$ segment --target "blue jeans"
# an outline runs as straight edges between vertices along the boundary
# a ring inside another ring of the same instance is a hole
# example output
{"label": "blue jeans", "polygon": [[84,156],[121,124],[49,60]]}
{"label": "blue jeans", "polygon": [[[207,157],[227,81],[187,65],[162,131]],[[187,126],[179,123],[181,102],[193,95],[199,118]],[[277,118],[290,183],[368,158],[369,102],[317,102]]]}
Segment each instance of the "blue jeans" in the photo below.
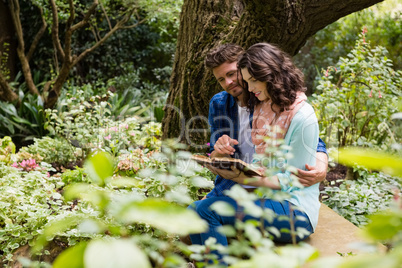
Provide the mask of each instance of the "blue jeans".
{"label": "blue jeans", "polygon": [[[207,232],[198,234],[191,234],[190,236],[192,244],[204,245],[206,240],[210,237],[214,237],[217,239],[217,243],[227,246],[228,244],[226,236],[217,231],[218,228],[223,225],[234,225],[236,217],[234,216],[226,217],[228,216],[221,216],[217,213],[209,208],[215,201],[223,201],[228,203],[234,207],[237,214],[242,212],[242,208],[238,206],[235,200],[227,196],[221,196],[217,197],[211,197],[194,202],[189,208],[195,210],[202,219],[206,220],[209,226],[209,230]],[[269,199],[260,199],[253,202],[260,207],[262,203],[266,209],[268,208],[275,212],[276,216],[285,215],[290,216],[290,211],[289,207],[291,204],[287,201],[280,202]],[[298,210],[292,210],[295,231],[299,227],[304,228],[311,233],[313,232],[311,224],[306,213]],[[291,229],[289,220],[278,220],[276,217],[272,223],[265,220],[264,227],[273,226],[280,230],[283,228],[290,230]],[[275,237],[273,241],[283,243],[289,243],[293,241],[290,233],[281,233],[281,237]],[[256,219],[248,215],[245,215],[242,220],[246,221],[250,219]],[[296,241],[298,242],[308,237],[306,236],[301,238],[296,235]],[[307,220],[300,220],[299,217],[303,217]]]}

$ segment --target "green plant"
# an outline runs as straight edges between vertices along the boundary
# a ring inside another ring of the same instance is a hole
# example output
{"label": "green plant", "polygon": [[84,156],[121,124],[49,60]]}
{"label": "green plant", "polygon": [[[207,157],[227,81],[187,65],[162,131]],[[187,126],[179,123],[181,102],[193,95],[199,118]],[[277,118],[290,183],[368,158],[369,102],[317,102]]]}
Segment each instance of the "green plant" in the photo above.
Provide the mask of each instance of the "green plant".
{"label": "green plant", "polygon": [[305,75],[307,87],[314,93],[321,75],[320,70],[329,66],[335,66],[341,56],[345,55],[352,50],[357,40],[359,39],[358,34],[363,27],[368,28],[367,39],[370,40],[373,46],[384,46],[389,52],[389,58],[393,60],[394,64],[394,69],[398,70],[402,69],[402,48],[401,44],[402,38],[401,12],[399,0],[388,0],[351,14],[338,20],[319,31],[307,41],[305,46],[301,50],[294,58],[297,66],[302,69]]}
{"label": "green plant", "polygon": [[[141,107],[142,116],[161,123],[164,114],[163,109],[167,99],[169,86],[167,77],[170,77],[171,68],[167,67],[155,70],[156,81],[144,81],[140,79],[141,69],[132,69],[132,66],[127,74],[111,79],[108,84],[116,89],[119,100],[123,100],[121,106],[136,107]],[[155,82],[161,80],[167,80],[161,84]]]}
{"label": "green plant", "polygon": [[[64,195],[67,200],[72,200],[78,198],[89,204],[97,211],[99,215],[77,215],[67,218],[62,218],[49,223],[35,245],[35,250],[40,249],[47,241],[52,239],[58,234],[78,226],[90,233],[102,234],[103,238],[94,239],[88,242],[82,242],[64,252],[55,260],[54,267],[62,267],[59,265],[72,265],[73,261],[82,266],[97,266],[100,260],[109,263],[113,266],[120,265],[135,264],[139,267],[151,267],[151,259],[155,267],[168,267],[174,264],[184,264],[183,258],[173,252],[179,250],[176,234],[186,235],[190,232],[199,232],[205,230],[205,225],[193,211],[188,210],[184,207],[164,200],[152,197],[146,199],[142,192],[134,189],[140,184],[139,179],[119,177],[113,177],[115,166],[113,159],[109,154],[100,151],[91,155],[85,163],[85,169],[93,184],[78,183],[72,185],[66,189]],[[124,258],[118,254],[108,254],[111,252],[126,252],[131,258]],[[140,245],[151,245],[157,247],[150,250],[142,250]],[[166,176],[165,182],[169,183],[169,176]],[[99,258],[99,249],[104,252]],[[133,238],[122,238],[132,234]],[[93,251],[98,252],[95,259]],[[153,235],[144,234],[145,230]],[[183,193],[176,193],[177,196]],[[148,257],[144,252],[149,253]]]}
{"label": "green plant", "polygon": [[66,208],[61,200],[61,195],[55,190],[63,185],[59,177],[48,177],[47,172],[52,168],[40,169],[35,171],[27,172],[19,171],[13,167],[7,166],[0,162],[0,172],[1,176],[0,187],[0,249],[1,253],[4,257],[3,262],[10,261],[12,256],[12,252],[19,247],[31,242],[34,238],[40,234],[40,230],[49,219],[55,215],[66,211]]}
{"label": "green plant", "polygon": [[333,147],[354,145],[368,147],[379,146],[385,148],[389,148],[391,144],[395,142],[394,134],[391,130],[393,125],[390,115],[396,112],[396,104],[402,93],[402,72],[393,70],[391,60],[386,56],[387,52],[385,48],[377,46],[373,50],[365,38],[366,31],[364,29],[355,47],[346,58],[341,58],[337,67],[329,67],[325,70],[317,88],[319,94],[314,94],[313,105],[317,113],[321,131],[320,135],[328,145]]}
{"label": "green plant", "polygon": [[63,182],[65,185],[69,185],[73,183],[78,183],[83,182],[88,183],[91,181],[90,180],[86,175],[83,168],[78,167],[74,167],[76,168],[72,170],[67,170],[61,174],[61,178]]}
{"label": "green plant", "polygon": [[9,136],[20,146],[25,143],[34,140],[32,139],[42,137],[48,133],[44,128],[45,120],[45,115],[42,101],[40,97],[27,94],[25,96],[21,90],[21,94],[23,97],[18,108],[14,104],[0,101],[0,136]]}
{"label": "green plant", "polygon": [[87,100],[85,90],[77,90],[73,96],[67,96],[58,107],[58,110],[46,110],[46,116],[48,121],[46,125],[47,129],[53,134],[63,137],[68,140],[76,146],[82,148],[84,154],[83,157],[89,154],[92,150],[101,149],[116,156],[122,152],[139,148],[145,148],[149,150],[154,150],[159,148],[161,144],[161,124],[152,121],[145,124],[141,124],[144,119],[136,115],[143,113],[145,109],[138,109],[122,102],[127,97],[115,98],[118,94],[108,93],[102,96],[96,95]]}
{"label": "green plant", "polygon": [[[314,263],[312,267],[321,267],[325,264],[325,267],[352,267],[385,266],[392,268],[399,268],[402,261],[402,200],[400,192],[396,191],[394,193],[393,200],[388,209],[379,212],[373,215],[369,216],[370,221],[363,229],[362,235],[366,239],[366,243],[362,245],[362,249],[369,247],[378,243],[382,243],[387,244],[390,249],[386,252],[372,252],[365,254],[360,254],[351,258],[340,259],[336,260],[330,260],[327,258],[323,258]],[[402,160],[398,155],[380,152],[369,149],[355,148],[342,148],[337,158],[337,162],[347,165],[359,165],[364,166],[369,169],[377,169],[382,170],[387,173],[398,177],[400,186],[401,186],[402,170],[400,164]]]}
{"label": "green plant", "polygon": [[389,208],[393,202],[395,191],[401,191],[402,189],[399,179],[394,177],[388,176],[382,173],[372,173],[366,177],[361,177],[356,180],[346,180],[338,187],[326,187],[322,193],[327,197],[322,201],[339,214],[357,226],[365,226],[369,221],[369,215],[372,215],[380,211],[383,211]]}
{"label": "green plant", "polygon": [[48,137],[44,137],[40,139],[34,139],[34,144],[24,147],[20,149],[19,153],[28,153],[32,155],[39,155],[43,161],[51,164],[56,163],[61,165],[65,165],[70,162],[74,162],[82,157],[80,150],[71,145],[69,142],[63,139],[56,139]]}
{"label": "green plant", "polygon": [[6,163],[10,162],[12,153],[13,154],[15,154],[16,148],[15,144],[12,141],[11,137],[6,136],[1,139],[0,140],[0,162],[6,162]]}

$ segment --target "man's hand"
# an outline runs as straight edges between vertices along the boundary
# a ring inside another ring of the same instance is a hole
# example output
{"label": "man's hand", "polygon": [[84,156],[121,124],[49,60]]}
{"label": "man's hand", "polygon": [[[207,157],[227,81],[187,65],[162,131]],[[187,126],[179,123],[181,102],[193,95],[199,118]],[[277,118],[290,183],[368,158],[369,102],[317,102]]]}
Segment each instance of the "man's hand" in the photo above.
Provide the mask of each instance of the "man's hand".
{"label": "man's hand", "polygon": [[217,140],[214,146],[213,156],[220,156],[233,155],[235,152],[235,148],[234,150],[233,146],[238,144],[238,141],[229,137],[228,135],[223,135]]}
{"label": "man's hand", "polygon": [[218,175],[226,179],[233,180],[239,183],[239,181],[237,181],[238,178],[239,180],[240,176],[243,181],[246,176],[245,177],[244,173],[237,169],[232,167],[232,170],[221,169],[214,167],[210,165],[206,165],[206,166],[210,171],[216,175]]}
{"label": "man's hand", "polygon": [[268,187],[272,189],[280,190],[280,186],[278,178],[274,176],[270,178],[264,177],[250,177],[246,175],[241,171],[235,168],[236,167],[231,167],[232,170],[220,169],[214,167],[209,165],[205,166],[212,172],[217,175],[219,175],[224,178],[227,179],[234,181],[240,184],[246,184],[251,186],[260,187]]}
{"label": "man's hand", "polygon": [[298,168],[298,173],[296,174],[299,178],[299,182],[304,186],[306,187],[314,185],[314,184],[322,182],[325,178],[327,173],[328,163],[328,158],[326,154],[324,153],[318,152],[317,155],[317,159],[316,166],[311,166],[307,164],[305,166],[307,170],[307,171],[299,169]]}

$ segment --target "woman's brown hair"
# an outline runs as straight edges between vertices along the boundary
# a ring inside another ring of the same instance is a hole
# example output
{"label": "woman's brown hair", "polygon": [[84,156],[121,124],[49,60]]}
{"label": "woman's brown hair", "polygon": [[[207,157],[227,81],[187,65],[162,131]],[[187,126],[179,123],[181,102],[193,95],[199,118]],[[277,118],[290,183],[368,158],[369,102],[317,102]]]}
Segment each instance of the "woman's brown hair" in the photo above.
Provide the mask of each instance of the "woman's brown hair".
{"label": "woman's brown hair", "polygon": [[[277,112],[282,112],[294,102],[296,98],[296,92],[305,92],[304,79],[303,73],[294,65],[290,57],[290,56],[274,45],[266,43],[259,43],[250,47],[238,60],[238,68],[241,69],[246,68],[252,77],[261,82],[267,82],[267,92],[272,100],[272,104],[278,105],[281,110]],[[245,99],[248,104],[248,108],[252,110],[260,101],[252,94],[249,93],[247,83],[244,82]]]}

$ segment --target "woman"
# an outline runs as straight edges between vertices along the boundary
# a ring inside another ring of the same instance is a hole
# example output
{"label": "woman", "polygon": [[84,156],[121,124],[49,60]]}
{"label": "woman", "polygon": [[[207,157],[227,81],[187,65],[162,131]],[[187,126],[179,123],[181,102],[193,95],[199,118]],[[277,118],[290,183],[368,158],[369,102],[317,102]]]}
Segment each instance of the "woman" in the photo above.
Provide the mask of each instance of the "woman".
{"label": "woman", "polygon": [[[306,101],[304,82],[302,73],[292,62],[289,56],[278,48],[268,43],[260,43],[252,46],[239,58],[238,65],[245,83],[245,92],[249,97],[249,108],[254,107],[254,112],[252,130],[252,139],[257,154],[264,154],[267,145],[262,137],[268,135],[273,139],[284,139],[284,144],[292,148],[293,158],[286,160],[285,164],[305,170],[305,164],[315,165],[315,151],[318,139],[318,123],[313,109]],[[319,191],[318,183],[312,186],[301,189],[289,185],[291,172],[280,172],[270,178],[262,177],[252,180],[238,170],[229,171],[208,167],[215,173],[226,179],[230,179],[242,185],[246,184],[257,187],[266,187],[287,192],[292,196],[285,201],[280,202],[269,199],[260,199],[255,202],[258,206],[262,205],[274,211],[276,215],[286,215],[293,218],[295,230],[300,227],[306,229],[311,235],[317,224],[320,204],[318,199]],[[229,224],[233,225],[236,217],[224,217],[210,210],[208,205],[199,206],[195,201],[193,209],[210,224],[207,233],[190,235],[193,244],[203,244],[210,237],[215,237],[220,244],[227,245],[227,238],[216,230],[221,226]],[[242,211],[234,200],[227,196],[208,198],[202,201],[212,204],[218,201],[224,201],[232,205],[238,211]],[[276,219],[271,223],[265,222],[265,226],[275,226],[279,231],[283,228],[291,230],[290,221]],[[292,237],[287,231],[273,239],[278,242],[292,242]],[[296,237],[297,242],[308,237],[304,231],[304,235]],[[279,133],[269,130],[281,128]],[[283,163],[270,163],[277,166]],[[243,221],[253,217],[246,216]],[[218,139],[217,144],[221,144]]]}

